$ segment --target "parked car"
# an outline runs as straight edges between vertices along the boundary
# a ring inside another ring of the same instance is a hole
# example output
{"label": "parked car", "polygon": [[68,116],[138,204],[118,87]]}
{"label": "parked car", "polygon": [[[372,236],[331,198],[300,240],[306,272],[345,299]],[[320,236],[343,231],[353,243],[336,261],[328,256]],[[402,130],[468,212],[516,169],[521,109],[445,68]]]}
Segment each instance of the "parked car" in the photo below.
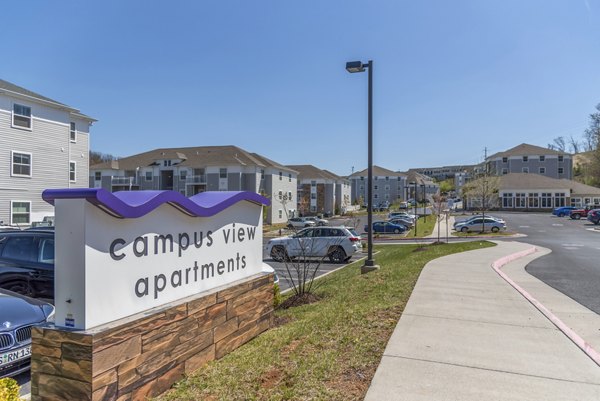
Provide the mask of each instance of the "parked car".
{"label": "parked car", "polygon": [[51,304],[9,291],[0,289],[0,334],[0,378],[14,376],[29,370],[31,350],[31,331],[33,325],[44,323],[53,320],[54,308]]}
{"label": "parked car", "polygon": [[[397,234],[407,232],[407,227],[399,224],[395,224],[388,221],[378,221],[373,223],[373,233],[393,233]],[[367,233],[369,229],[368,225],[365,225],[364,229]]]}
{"label": "parked car", "polygon": [[418,217],[415,215],[410,213],[404,212],[390,212],[388,215],[388,219],[403,218],[411,220],[414,222],[414,220]]}
{"label": "parked car", "polygon": [[592,209],[594,210],[590,210],[587,215],[587,220],[591,222],[596,225],[600,224],[600,209]]}
{"label": "parked car", "polygon": [[390,222],[390,223],[402,225],[408,228],[409,229],[413,227],[414,225],[414,220],[412,219],[400,217],[395,218],[387,220]]}
{"label": "parked car", "polygon": [[329,224],[329,221],[325,219],[320,218],[317,216],[307,216],[309,217],[305,217],[305,219],[311,221],[315,222],[316,226],[325,226]]}
{"label": "parked car", "polygon": [[399,209],[407,209],[409,205],[408,202],[400,202],[399,207]]}
{"label": "parked car", "polygon": [[497,232],[506,230],[506,224],[503,222],[501,222],[496,219],[486,216],[485,218],[481,217],[475,218],[465,222],[458,223],[455,227],[455,231],[466,232],[481,232],[486,231]]}
{"label": "parked car", "polygon": [[302,228],[314,226],[316,225],[316,223],[304,217],[299,217],[297,218],[292,218],[288,220],[287,228]]}
{"label": "parked car", "polygon": [[54,299],[54,229],[31,229],[29,230],[0,232],[0,287],[27,296]]}
{"label": "parked car", "polygon": [[[480,214],[476,215],[475,215],[463,220],[457,221],[454,222],[454,226],[455,230],[457,226],[458,225],[462,223],[466,223],[476,219],[482,218],[484,216]],[[486,214],[484,218],[489,218],[494,220],[500,223],[505,224],[505,220],[501,218]]]}
{"label": "parked car", "polygon": [[579,209],[575,209],[570,211],[569,216],[572,219],[578,220],[582,218],[587,218],[588,212],[593,209],[587,206],[585,208]]}
{"label": "parked car", "polygon": [[561,206],[563,207],[558,207],[553,209],[552,214],[557,216],[560,217],[568,216],[569,215],[571,211],[576,209],[576,207],[570,206]]}
{"label": "parked car", "polygon": [[294,235],[272,239],[267,243],[267,251],[271,258],[277,261],[287,260],[296,258],[305,259],[318,257],[323,258],[327,257],[332,263],[342,263],[350,259],[354,253],[361,249],[360,237],[356,236],[347,227],[311,227],[302,230]]}

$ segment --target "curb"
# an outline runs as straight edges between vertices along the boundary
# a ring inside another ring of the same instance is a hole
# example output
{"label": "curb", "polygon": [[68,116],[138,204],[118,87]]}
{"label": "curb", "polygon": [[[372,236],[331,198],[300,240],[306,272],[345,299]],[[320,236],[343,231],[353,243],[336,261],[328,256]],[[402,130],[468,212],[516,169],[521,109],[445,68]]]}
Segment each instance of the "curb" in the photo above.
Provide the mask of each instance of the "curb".
{"label": "curb", "polygon": [[536,247],[534,246],[529,249],[505,256],[493,262],[491,266],[502,278],[514,288],[547,318],[591,359],[600,367],[600,353],[596,350],[580,336],[563,322],[528,292],[507,276],[501,269],[505,265],[520,258],[530,255],[538,251]]}

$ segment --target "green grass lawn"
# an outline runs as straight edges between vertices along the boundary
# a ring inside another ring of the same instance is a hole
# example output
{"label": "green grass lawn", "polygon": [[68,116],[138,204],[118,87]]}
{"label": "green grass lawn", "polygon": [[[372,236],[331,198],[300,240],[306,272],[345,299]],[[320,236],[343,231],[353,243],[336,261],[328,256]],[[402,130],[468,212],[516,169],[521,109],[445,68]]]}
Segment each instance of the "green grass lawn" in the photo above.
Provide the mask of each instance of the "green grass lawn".
{"label": "green grass lawn", "polygon": [[[428,215],[430,216],[418,218],[417,224],[417,230],[416,237],[424,237],[432,234],[433,230],[435,226],[436,216],[434,215]],[[413,227],[406,236],[408,238],[415,236],[414,227]]]}
{"label": "green grass lawn", "polygon": [[211,363],[175,385],[174,389],[158,399],[165,400],[362,400],[379,363],[388,340],[403,310],[422,269],[427,262],[445,255],[495,245],[486,241],[423,246],[409,245],[379,246],[375,259],[382,269],[365,275],[360,274],[360,262],[348,266],[322,279],[316,294],[322,299],[315,303],[276,312],[278,326],[261,335],[220,360]]}

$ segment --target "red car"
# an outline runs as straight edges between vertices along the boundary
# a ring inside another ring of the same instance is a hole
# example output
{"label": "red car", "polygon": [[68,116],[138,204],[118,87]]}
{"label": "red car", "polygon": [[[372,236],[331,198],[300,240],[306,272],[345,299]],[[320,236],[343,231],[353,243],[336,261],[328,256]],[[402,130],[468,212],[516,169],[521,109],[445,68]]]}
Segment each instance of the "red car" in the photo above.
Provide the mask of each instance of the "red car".
{"label": "red car", "polygon": [[587,218],[588,212],[593,209],[591,208],[586,206],[585,208],[581,209],[576,209],[571,211],[569,216],[570,216],[571,219],[576,219],[578,220],[583,217],[583,218]]}

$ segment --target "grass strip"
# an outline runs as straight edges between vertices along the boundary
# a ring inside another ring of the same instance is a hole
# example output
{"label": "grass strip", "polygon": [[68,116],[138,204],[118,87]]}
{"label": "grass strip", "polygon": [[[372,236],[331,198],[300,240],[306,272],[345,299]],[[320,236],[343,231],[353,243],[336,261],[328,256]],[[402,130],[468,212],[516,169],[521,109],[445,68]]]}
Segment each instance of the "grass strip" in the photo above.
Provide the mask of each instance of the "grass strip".
{"label": "grass strip", "polygon": [[261,335],[220,360],[212,362],[175,385],[172,390],[158,399],[163,401],[190,400],[362,400],[383,354],[384,349],[413,289],[420,272],[428,261],[450,254],[492,246],[488,241],[420,246],[416,245],[379,246],[376,260],[382,269],[365,275],[360,274],[360,262],[346,267],[322,279],[316,294],[321,298],[320,302],[275,312],[278,326]]}

